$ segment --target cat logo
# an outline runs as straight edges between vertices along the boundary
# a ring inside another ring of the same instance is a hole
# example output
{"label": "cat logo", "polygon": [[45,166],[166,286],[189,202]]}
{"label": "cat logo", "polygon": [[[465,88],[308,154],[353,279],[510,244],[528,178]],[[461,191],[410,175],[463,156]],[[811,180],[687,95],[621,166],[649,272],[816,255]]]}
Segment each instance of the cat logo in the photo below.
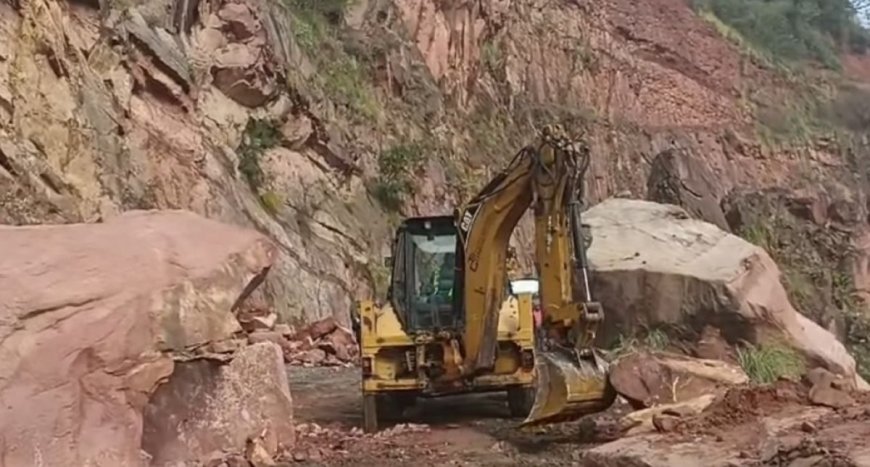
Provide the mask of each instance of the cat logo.
{"label": "cat logo", "polygon": [[466,209],[460,222],[460,229],[463,234],[467,235],[476,217],[478,211],[479,205],[473,205],[475,206],[470,206]]}

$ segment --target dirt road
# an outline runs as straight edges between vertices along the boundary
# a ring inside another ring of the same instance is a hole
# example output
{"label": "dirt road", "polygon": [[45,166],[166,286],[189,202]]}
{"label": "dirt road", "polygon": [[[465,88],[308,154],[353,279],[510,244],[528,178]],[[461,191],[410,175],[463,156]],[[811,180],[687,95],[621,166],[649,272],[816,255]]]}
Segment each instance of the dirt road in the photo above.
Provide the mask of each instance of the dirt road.
{"label": "dirt road", "polygon": [[518,419],[510,419],[504,395],[500,393],[453,397],[434,400],[423,400],[406,414],[406,421],[414,425],[385,426],[385,433],[373,436],[363,436],[359,431],[362,415],[358,368],[309,368],[291,367],[289,373],[296,419],[301,431],[296,465],[364,466],[405,465],[412,459],[415,466],[455,465],[463,466],[552,465],[575,465],[578,454],[586,446],[605,441],[616,412],[605,414],[596,419],[561,425],[556,428],[517,429]]}
{"label": "dirt road", "polygon": [[289,372],[299,438],[290,465],[367,466],[403,465],[428,466],[586,465],[595,466],[630,465],[691,465],[702,459],[707,466],[756,466],[799,465],[870,466],[870,449],[866,442],[870,435],[870,394],[841,395],[836,409],[808,405],[807,389],[798,382],[780,381],[771,386],[735,388],[701,414],[678,422],[663,433],[629,437],[605,444],[617,438],[617,419],[630,410],[626,405],[616,405],[606,412],[576,422],[523,430],[516,425],[521,420],[509,417],[504,395],[498,393],[421,401],[405,415],[409,423],[386,428],[375,436],[361,433],[361,400],[357,368],[292,368]]}

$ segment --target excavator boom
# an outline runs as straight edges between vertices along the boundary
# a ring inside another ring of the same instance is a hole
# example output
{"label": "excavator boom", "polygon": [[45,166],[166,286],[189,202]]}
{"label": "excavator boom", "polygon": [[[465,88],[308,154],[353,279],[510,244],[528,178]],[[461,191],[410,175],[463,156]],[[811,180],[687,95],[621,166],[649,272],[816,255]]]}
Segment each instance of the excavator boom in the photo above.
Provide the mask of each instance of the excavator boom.
{"label": "excavator boom", "polygon": [[532,424],[570,420],[605,408],[613,402],[615,394],[607,384],[606,364],[592,347],[596,331],[603,314],[600,305],[592,300],[580,218],[583,179],[589,163],[589,151],[585,144],[568,139],[560,126],[550,126],[543,129],[537,141],[521,150],[507,167],[457,213],[464,277],[458,281],[465,320],[461,374],[471,376],[493,369],[496,360],[498,311],[505,297],[506,265],[509,240],[522,215],[531,207],[534,213],[536,266],[539,274],[541,304],[544,316],[545,341],[535,357],[536,393],[533,407],[524,424]]}

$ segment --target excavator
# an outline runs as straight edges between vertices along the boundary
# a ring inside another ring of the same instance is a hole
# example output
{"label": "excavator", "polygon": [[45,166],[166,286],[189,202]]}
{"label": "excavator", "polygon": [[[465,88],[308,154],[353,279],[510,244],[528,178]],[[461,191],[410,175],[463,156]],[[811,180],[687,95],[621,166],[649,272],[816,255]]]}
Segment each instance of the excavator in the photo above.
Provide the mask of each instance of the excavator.
{"label": "excavator", "polygon": [[[477,392],[506,391],[512,416],[524,417],[523,426],[569,421],[608,408],[617,396],[607,379],[608,365],[593,344],[604,314],[601,305],[592,299],[586,249],[581,223],[583,180],[589,165],[589,151],[582,139],[571,139],[560,125],[544,127],[533,143],[521,149],[481,191],[450,216],[408,218],[398,227],[387,263],[392,269],[386,304],[379,305],[371,300],[360,301],[357,312],[361,356],[364,430],[377,431],[380,418],[395,416],[420,398]],[[534,329],[530,293],[512,293],[506,273],[510,238],[522,216],[531,207],[535,226],[535,266],[539,283],[539,301],[542,313],[541,329]]]}

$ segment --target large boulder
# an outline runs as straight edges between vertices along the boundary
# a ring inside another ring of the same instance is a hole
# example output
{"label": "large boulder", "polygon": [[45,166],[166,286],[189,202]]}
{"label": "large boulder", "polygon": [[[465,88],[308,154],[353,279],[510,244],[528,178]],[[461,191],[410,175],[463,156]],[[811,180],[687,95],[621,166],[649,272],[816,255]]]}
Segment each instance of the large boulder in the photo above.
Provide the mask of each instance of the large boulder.
{"label": "large boulder", "polygon": [[801,352],[809,362],[854,379],[861,388],[867,385],[857,374],[855,361],[835,336],[795,310],[782,286],[778,267],[764,250],[707,222],[693,219],[680,207],[630,199],[609,199],[589,209],[583,217],[591,232],[592,240],[588,254],[593,273],[593,289],[606,314],[604,336],[610,339],[625,329],[666,323],[686,325],[699,329],[707,323],[720,329],[724,338],[732,344],[744,340],[755,344],[779,338]]}
{"label": "large boulder", "polygon": [[0,466],[51,465],[133,466],[145,464],[140,452],[143,421],[142,414],[151,394],[175,369],[171,351],[184,351],[228,338],[241,329],[231,309],[272,264],[276,249],[258,233],[212,221],[185,211],[135,211],[95,224],[49,225],[19,227],[0,226],[0,406]]}
{"label": "large boulder", "polygon": [[178,363],[170,381],[159,387],[146,408],[142,449],[151,456],[151,466],[171,466],[181,461],[190,463],[203,462],[229,446],[238,449],[245,446],[248,439],[264,439],[263,446],[269,456],[275,456],[281,448],[290,448],[296,435],[292,420],[292,405],[282,349],[274,342],[261,342],[242,349],[229,364],[223,365],[207,360]]}

